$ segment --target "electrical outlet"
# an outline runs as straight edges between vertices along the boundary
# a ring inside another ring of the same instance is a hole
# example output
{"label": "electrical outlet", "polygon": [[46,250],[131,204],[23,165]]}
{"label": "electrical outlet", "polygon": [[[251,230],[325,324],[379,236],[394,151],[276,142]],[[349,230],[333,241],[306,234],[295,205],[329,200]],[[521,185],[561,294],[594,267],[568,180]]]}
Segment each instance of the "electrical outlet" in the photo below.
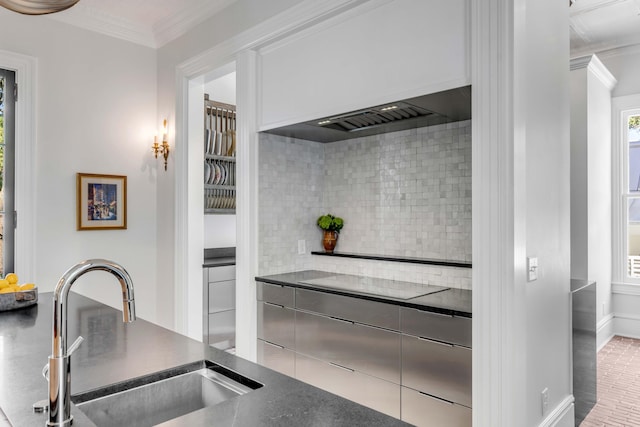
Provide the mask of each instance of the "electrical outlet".
{"label": "electrical outlet", "polygon": [[527,273],[528,281],[533,281],[537,280],[538,276],[538,258],[536,257],[527,257]]}
{"label": "electrical outlet", "polygon": [[546,412],[548,407],[548,388],[544,388],[541,393],[541,405],[542,415],[545,415]]}
{"label": "electrical outlet", "polygon": [[305,254],[306,252],[306,247],[305,240],[298,240],[298,254],[301,255]]}
{"label": "electrical outlet", "polygon": [[604,317],[605,313],[605,304],[603,301],[602,306],[602,314]]}

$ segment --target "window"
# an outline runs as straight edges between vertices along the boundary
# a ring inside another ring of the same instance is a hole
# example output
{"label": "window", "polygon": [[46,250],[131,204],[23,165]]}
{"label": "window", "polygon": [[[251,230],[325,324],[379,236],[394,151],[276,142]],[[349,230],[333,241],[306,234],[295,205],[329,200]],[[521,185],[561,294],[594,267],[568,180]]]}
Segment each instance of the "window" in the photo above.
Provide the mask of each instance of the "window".
{"label": "window", "polygon": [[625,127],[625,144],[627,151],[627,191],[626,195],[627,215],[626,227],[627,253],[627,277],[632,278],[640,278],[640,111],[637,112],[633,111],[623,115]]}

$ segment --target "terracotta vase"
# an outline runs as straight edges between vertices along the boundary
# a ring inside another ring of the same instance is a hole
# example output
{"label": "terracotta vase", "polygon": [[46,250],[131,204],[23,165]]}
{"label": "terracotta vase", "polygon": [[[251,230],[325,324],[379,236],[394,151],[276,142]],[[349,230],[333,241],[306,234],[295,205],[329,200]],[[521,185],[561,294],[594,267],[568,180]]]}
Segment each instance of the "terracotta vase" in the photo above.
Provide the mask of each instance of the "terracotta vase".
{"label": "terracotta vase", "polygon": [[325,250],[326,253],[333,253],[335,247],[337,242],[338,236],[338,232],[336,231],[324,230],[323,241],[323,246]]}

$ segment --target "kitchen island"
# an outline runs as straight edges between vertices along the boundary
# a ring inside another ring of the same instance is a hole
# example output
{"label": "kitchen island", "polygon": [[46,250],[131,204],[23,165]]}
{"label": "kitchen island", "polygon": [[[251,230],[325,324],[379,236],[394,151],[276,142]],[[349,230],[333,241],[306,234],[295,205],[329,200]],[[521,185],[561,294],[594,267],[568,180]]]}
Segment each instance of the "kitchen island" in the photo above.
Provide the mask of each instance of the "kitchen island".
{"label": "kitchen island", "polygon": [[[71,292],[69,300],[68,331],[70,341],[81,335],[86,339],[71,358],[71,396],[87,391],[202,360],[210,360],[264,385],[257,389],[214,406],[204,408],[168,422],[167,425],[210,426],[385,426],[408,425],[398,420],[225,352],[210,347],[141,319],[126,325],[122,322],[122,312]],[[51,352],[52,293],[41,294],[37,305],[19,310],[0,313],[0,405],[13,427],[43,426],[48,416],[32,412],[32,403],[47,398],[47,383],[40,373]],[[76,406],[72,406],[73,426],[95,426]]]}

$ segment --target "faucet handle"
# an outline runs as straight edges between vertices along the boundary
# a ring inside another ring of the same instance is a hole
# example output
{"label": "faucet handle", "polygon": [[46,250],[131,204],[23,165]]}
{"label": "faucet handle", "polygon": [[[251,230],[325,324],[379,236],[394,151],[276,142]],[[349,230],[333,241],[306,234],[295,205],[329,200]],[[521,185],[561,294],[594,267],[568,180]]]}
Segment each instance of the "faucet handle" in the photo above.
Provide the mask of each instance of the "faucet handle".
{"label": "faucet handle", "polygon": [[45,380],[49,381],[49,365],[50,364],[46,363],[43,368],[42,371],[42,375],[45,379]]}
{"label": "faucet handle", "polygon": [[71,356],[72,353],[77,350],[77,349],[81,344],[84,340],[85,339],[81,336],[78,336],[78,337],[71,345],[68,349],[67,351],[67,355],[65,356]]}
{"label": "faucet handle", "polygon": [[[67,355],[65,356],[69,357],[81,344],[84,340],[83,336],[78,336],[78,337],[67,350]],[[45,364],[42,370],[42,375],[48,382],[49,380],[49,363]]]}

